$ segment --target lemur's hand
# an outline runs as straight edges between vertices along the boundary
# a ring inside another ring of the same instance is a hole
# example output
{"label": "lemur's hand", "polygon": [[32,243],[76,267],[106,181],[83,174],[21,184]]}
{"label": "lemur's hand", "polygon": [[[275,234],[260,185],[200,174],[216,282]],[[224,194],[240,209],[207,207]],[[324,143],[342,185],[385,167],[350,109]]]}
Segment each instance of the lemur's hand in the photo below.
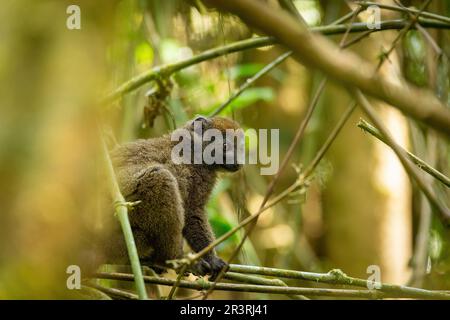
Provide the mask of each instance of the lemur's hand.
{"label": "lemur's hand", "polygon": [[194,274],[203,276],[208,274],[209,276],[210,274],[209,280],[214,281],[215,280],[217,276],[224,267],[226,271],[228,268],[227,264],[220,258],[213,254],[206,257],[201,258],[195,266],[194,265],[193,272]]}

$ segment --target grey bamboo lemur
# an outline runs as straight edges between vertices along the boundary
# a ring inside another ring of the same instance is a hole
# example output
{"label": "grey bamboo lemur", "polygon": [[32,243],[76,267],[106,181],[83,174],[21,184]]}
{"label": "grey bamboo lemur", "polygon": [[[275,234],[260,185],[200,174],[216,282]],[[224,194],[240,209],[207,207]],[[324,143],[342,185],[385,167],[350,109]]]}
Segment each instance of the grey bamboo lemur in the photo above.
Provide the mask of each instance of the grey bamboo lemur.
{"label": "grey bamboo lemur", "polygon": [[[200,251],[213,241],[214,237],[204,208],[216,180],[217,172],[221,170],[228,171],[237,171],[241,166],[236,162],[229,164],[207,164],[203,162],[199,164],[175,164],[171,158],[172,150],[177,141],[172,141],[170,134],[161,137],[127,143],[119,146],[111,152],[120,188],[127,201],[140,201],[129,213],[130,220],[140,258],[143,264],[165,264],[166,260],[176,259],[182,257],[183,251],[183,236],[187,241],[190,247],[196,252]],[[198,133],[195,129],[199,123],[203,132],[208,129],[219,129],[224,138],[223,149],[223,156],[235,153],[236,147],[230,149],[225,133],[227,129],[239,130],[239,125],[230,119],[219,117],[208,118],[198,117],[192,121],[188,121],[185,128],[192,138]],[[210,251],[195,267],[195,271],[200,274],[211,274],[214,278],[225,264],[214,252]],[[127,257],[126,248],[121,232],[117,230],[115,237],[108,239],[108,257],[116,261]]]}

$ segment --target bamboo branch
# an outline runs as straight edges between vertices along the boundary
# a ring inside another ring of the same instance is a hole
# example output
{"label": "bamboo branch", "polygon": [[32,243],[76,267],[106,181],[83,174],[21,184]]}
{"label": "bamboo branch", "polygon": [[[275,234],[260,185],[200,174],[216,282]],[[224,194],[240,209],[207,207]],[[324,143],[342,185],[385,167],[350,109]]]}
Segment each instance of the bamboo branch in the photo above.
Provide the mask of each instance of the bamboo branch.
{"label": "bamboo branch", "polygon": [[246,275],[238,271],[239,272],[232,272],[230,271],[225,274],[223,278],[228,280],[249,284],[265,285],[274,286],[286,286],[286,283],[279,279],[268,279],[256,276]]}
{"label": "bamboo branch", "polygon": [[114,199],[115,205],[115,211],[121,226],[126,244],[127,250],[129,256],[130,262],[134,276],[135,283],[140,299],[148,299],[144,282],[138,254],[128,216],[128,211],[129,203],[126,202],[119,188],[110,156],[104,139],[102,137],[102,145],[105,165],[110,186],[112,198]]}
{"label": "bamboo branch", "polygon": [[139,298],[138,296],[132,293],[114,288],[110,288],[99,285],[92,283],[91,282],[90,287],[94,288],[99,291],[107,295],[108,296],[119,299],[134,300],[138,300]]}
{"label": "bamboo branch", "polygon": [[[243,283],[260,285],[275,286],[287,287],[287,284],[283,281],[279,279],[269,279],[256,276],[247,275],[245,274],[233,272],[228,272],[224,274],[223,279],[225,279]],[[287,295],[291,298],[297,300],[310,300],[306,297],[301,295]]]}
{"label": "bamboo branch", "polygon": [[389,145],[397,156],[411,180],[415,181],[432,205],[439,213],[444,223],[450,223],[450,209],[443,205],[435,195],[429,184],[426,183],[420,175],[416,168],[411,165],[404,151],[392,138],[379,117],[375,112],[371,104],[360,90],[354,89],[350,91],[354,96],[358,104],[373,123],[377,126]]}
{"label": "bamboo branch", "polygon": [[[276,44],[274,37],[255,37],[205,51],[195,56],[177,62],[155,67],[125,82],[104,97],[102,103],[108,103],[120,98],[125,94],[133,91],[145,84],[161,77],[167,77],[181,70],[196,64],[213,59],[228,54],[242,51]],[[313,27],[309,29],[312,32],[320,33],[324,35],[333,35],[345,33],[348,27],[349,33],[369,31],[366,23],[354,23],[350,25],[344,24]],[[381,22],[380,29],[375,29],[375,32],[386,30],[394,30],[401,29],[408,23],[404,20],[387,20]],[[450,29],[450,24],[423,19],[419,19],[419,24],[426,28],[437,28]]]}
{"label": "bamboo branch", "polygon": [[[418,289],[405,291],[404,287],[396,290],[390,289],[393,291],[369,290],[341,289],[317,288],[293,287],[286,287],[250,284],[216,283],[215,290],[244,292],[265,293],[291,295],[324,296],[335,297],[363,298],[372,299],[395,298],[410,298],[433,299],[450,299],[450,293],[439,291],[435,291]],[[201,279],[198,281],[192,281],[180,280],[179,287],[196,290],[207,290],[211,287],[213,283]],[[102,272],[94,275],[95,278],[104,279],[109,279],[127,281],[133,281],[133,275],[121,273],[106,273]],[[173,286],[177,280],[156,277],[144,276],[145,283],[158,284],[168,286]],[[317,274],[316,281],[320,281],[324,274]],[[342,276],[340,272],[338,276]]]}
{"label": "bamboo branch", "polygon": [[[415,155],[408,151],[402,148],[402,149],[411,161],[421,169],[448,187],[450,187],[450,178],[449,178],[427,163]],[[371,125],[366,121],[361,118],[357,126],[366,132],[370,134],[384,143],[389,146],[389,145],[385,138],[376,128]]]}
{"label": "bamboo branch", "polygon": [[[374,283],[367,280],[348,276],[339,269],[332,270],[327,273],[317,273],[291,270],[265,267],[231,264],[229,268],[230,272],[236,272],[246,274],[255,274],[280,278],[286,278],[331,284],[348,285],[367,288]],[[448,292],[429,290],[398,285],[388,284],[379,282],[381,283],[377,283],[379,287],[377,290],[387,293],[395,293],[409,295],[410,297],[421,298],[450,298],[450,293]]]}

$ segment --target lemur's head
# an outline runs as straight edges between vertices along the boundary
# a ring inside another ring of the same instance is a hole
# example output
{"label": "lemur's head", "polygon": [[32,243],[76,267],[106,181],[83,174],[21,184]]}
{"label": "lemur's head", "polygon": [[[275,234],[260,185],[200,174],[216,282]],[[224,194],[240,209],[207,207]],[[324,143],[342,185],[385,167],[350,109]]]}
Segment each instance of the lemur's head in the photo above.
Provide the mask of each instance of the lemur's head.
{"label": "lemur's head", "polygon": [[192,154],[191,158],[195,164],[200,164],[209,166],[210,168],[232,172],[239,170],[244,162],[245,140],[243,131],[238,123],[228,118],[222,117],[210,117],[198,116],[187,123],[183,129],[187,129],[190,133],[190,142]]}

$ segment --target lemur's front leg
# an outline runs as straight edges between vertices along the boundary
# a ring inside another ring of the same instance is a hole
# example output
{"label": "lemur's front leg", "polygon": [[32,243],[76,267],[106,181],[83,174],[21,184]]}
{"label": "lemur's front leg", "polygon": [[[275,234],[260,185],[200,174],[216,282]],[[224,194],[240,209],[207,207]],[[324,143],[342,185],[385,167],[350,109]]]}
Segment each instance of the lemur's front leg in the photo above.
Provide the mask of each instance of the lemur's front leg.
{"label": "lemur's front leg", "polygon": [[[205,210],[201,209],[193,210],[189,212],[186,212],[185,221],[185,225],[183,231],[183,235],[194,252],[199,252],[214,241],[214,236],[207,218]],[[210,274],[212,279],[213,281],[220,271],[226,264],[222,259],[218,257],[213,249],[202,257],[196,266],[195,271],[201,275]]]}

